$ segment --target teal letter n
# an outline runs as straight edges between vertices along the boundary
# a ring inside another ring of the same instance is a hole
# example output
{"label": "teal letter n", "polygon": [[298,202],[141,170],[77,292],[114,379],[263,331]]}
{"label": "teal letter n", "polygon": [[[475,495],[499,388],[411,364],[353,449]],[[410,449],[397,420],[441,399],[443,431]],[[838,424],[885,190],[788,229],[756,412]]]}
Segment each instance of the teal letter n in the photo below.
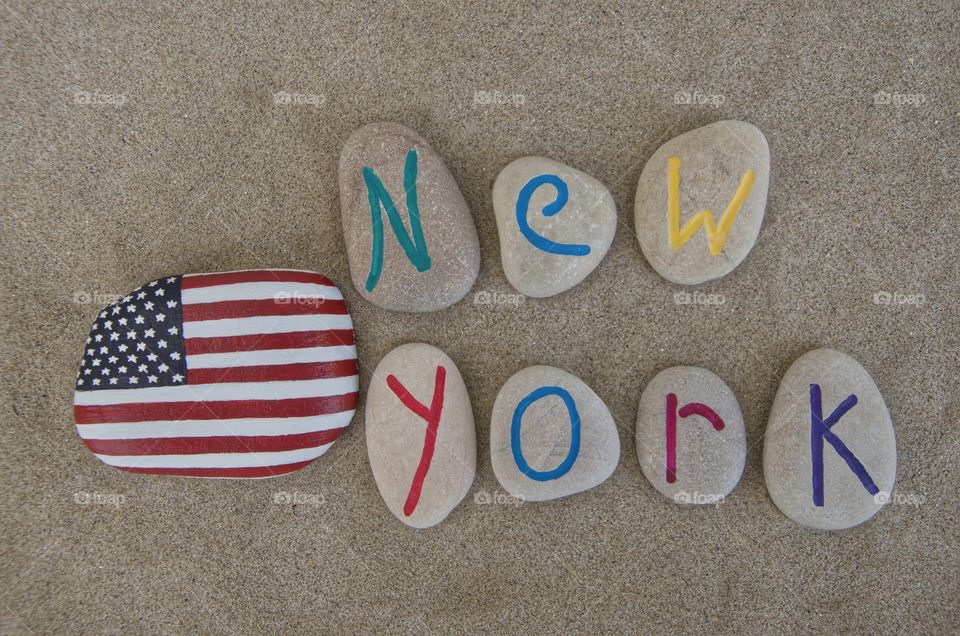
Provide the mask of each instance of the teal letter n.
{"label": "teal letter n", "polygon": [[417,153],[414,147],[407,153],[404,170],[404,187],[412,237],[407,234],[406,229],[393,201],[380,179],[371,167],[363,167],[362,172],[368,192],[372,218],[373,239],[370,271],[366,281],[366,290],[371,293],[377,285],[383,267],[383,245],[384,237],[382,216],[380,210],[381,204],[386,213],[392,229],[407,257],[419,273],[430,269],[431,263],[421,225],[417,196]]}

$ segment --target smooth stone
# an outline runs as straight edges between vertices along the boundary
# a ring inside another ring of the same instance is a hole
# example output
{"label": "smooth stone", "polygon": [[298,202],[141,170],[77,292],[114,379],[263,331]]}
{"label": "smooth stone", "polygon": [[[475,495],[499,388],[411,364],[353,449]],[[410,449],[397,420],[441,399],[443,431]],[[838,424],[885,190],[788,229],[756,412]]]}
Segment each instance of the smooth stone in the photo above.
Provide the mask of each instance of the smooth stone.
{"label": "smooth stone", "polygon": [[[692,285],[717,279],[733,271],[745,258],[757,240],[765,211],[770,173],[770,154],[766,138],[758,128],[743,121],[719,121],[674,137],[658,149],[644,167],[638,185],[635,202],[636,231],[644,256],[658,273],[671,282]],[[680,228],[705,210],[710,210],[718,227],[746,172],[754,171],[755,179],[732,224],[719,254],[714,256],[708,247],[706,226],[702,225],[679,249],[672,249],[669,238],[668,175],[670,157],[680,157],[679,190]]]}
{"label": "smooth stone", "polygon": [[[540,298],[554,295],[570,289],[582,281],[599,265],[611,246],[617,225],[616,205],[608,189],[599,181],[587,174],[549,158],[533,156],[518,159],[506,166],[497,177],[493,190],[493,205],[499,233],[502,262],[506,278],[516,290],[527,296]],[[522,193],[528,197],[523,216],[530,232],[551,242],[538,247],[526,237],[518,219],[518,204]],[[548,216],[543,209],[564,201],[557,189],[566,185],[567,203]],[[548,182],[526,186],[533,179],[542,176],[559,178],[560,182],[555,184]],[[557,253],[570,248],[589,252],[582,255]]]}
{"label": "smooth stone", "polygon": [[217,478],[262,478],[292,473],[322,456],[350,424],[358,402],[359,378],[352,322],[340,290],[328,278],[313,272],[277,269],[165,277],[148,283],[103,309],[92,326],[77,379],[74,403],[78,435],[102,462],[130,472]]}
{"label": "smooth stone", "polygon": [[[480,260],[479,242],[471,213],[456,183],[440,157],[419,134],[403,126],[392,123],[373,123],[360,128],[352,134],[342,149],[339,164],[339,185],[342,221],[347,255],[353,284],[362,296],[379,307],[394,311],[425,312],[446,308],[463,298],[473,286],[479,272]],[[409,258],[397,237],[383,203],[378,206],[377,216],[382,229],[382,270],[377,280],[370,279],[374,261],[374,235],[369,191],[363,174],[366,167],[372,169],[396,207],[397,219],[403,225],[400,236],[408,236],[417,265]],[[408,154],[412,149],[416,155],[416,197],[423,240],[417,241],[404,185],[407,172]]]}
{"label": "smooth stone", "polygon": [[[880,391],[867,371],[852,357],[833,349],[824,348],[808,352],[794,362],[784,376],[777,391],[768,422],[763,453],[764,476],[770,496],[783,513],[798,523],[817,529],[835,530],[853,527],[873,517],[887,502],[895,483],[897,456],[895,434],[892,421]],[[822,419],[826,422],[849,396],[856,395],[856,403],[829,429],[859,461],[879,492],[871,494],[828,440],[823,442],[823,507],[814,505],[812,434],[811,385],[820,386]]]}
{"label": "smooth stone", "polygon": [[[722,379],[710,371],[699,367],[679,366],[666,369],[657,374],[644,389],[639,404],[636,428],[636,449],[643,473],[657,491],[679,504],[718,504],[732,492],[741,479],[746,459],[746,437],[743,417],[735,395]],[[675,465],[674,482],[667,482],[667,419],[668,397],[671,393],[674,397]],[[717,431],[710,420],[693,410],[697,407],[683,408],[692,403],[707,406],[721,419],[724,428]]]}
{"label": "smooth stone", "polygon": [[[476,466],[476,438],[473,414],[466,386],[454,362],[440,349],[424,343],[409,343],[395,348],[380,361],[371,378],[366,401],[366,441],[371,468],[380,493],[390,511],[404,523],[415,528],[426,528],[441,523],[463,499],[474,481]],[[435,436],[429,434],[426,420],[408,408],[388,384],[387,378],[392,376],[400,383],[394,386],[402,393],[404,389],[425,408],[432,411],[439,366],[444,369],[442,401]],[[419,486],[419,499],[414,483],[426,449],[432,439],[433,453]],[[411,491],[416,502],[410,508]]]}
{"label": "smooth stone", "polygon": [[[514,497],[523,501],[543,501],[555,499],[593,488],[606,480],[616,468],[620,457],[620,440],[613,417],[599,396],[577,377],[563,370],[547,366],[532,366],[517,372],[501,388],[494,403],[491,419],[491,458],[495,475],[502,486]],[[514,458],[511,430],[516,408],[533,392],[543,387],[554,387],[566,391],[580,416],[579,452],[571,454],[573,438],[571,418],[563,398],[557,395],[549,395],[533,401],[522,414],[519,439],[520,451],[529,471],[539,473],[545,480],[537,480],[522,472]],[[574,463],[564,473],[559,475],[572,458]]]}

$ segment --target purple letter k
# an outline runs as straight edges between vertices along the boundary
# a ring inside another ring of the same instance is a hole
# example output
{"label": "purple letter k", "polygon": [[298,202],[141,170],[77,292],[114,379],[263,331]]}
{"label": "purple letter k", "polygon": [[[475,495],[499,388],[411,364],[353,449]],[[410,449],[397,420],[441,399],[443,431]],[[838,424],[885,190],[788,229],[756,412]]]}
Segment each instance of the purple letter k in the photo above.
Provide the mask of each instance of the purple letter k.
{"label": "purple letter k", "polygon": [[818,507],[824,507],[824,468],[823,459],[824,439],[826,439],[857,476],[867,491],[872,495],[876,495],[879,490],[862,464],[857,458],[830,429],[837,423],[844,414],[857,404],[857,396],[852,394],[848,397],[824,420],[822,415],[821,388],[818,384],[810,384],[812,474],[813,488],[813,504]]}

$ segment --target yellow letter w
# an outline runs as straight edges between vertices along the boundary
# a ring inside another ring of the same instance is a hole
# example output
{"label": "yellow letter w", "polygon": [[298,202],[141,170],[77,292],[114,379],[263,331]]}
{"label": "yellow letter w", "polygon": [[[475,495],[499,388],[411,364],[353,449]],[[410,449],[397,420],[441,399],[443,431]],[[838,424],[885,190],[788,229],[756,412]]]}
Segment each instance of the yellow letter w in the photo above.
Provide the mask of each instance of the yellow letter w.
{"label": "yellow letter w", "polygon": [[744,201],[749,194],[755,179],[755,173],[752,169],[745,172],[735,194],[727,206],[721,218],[719,228],[716,226],[714,218],[710,210],[703,210],[681,228],[680,224],[681,216],[679,200],[680,165],[681,161],[679,157],[670,157],[668,164],[668,207],[669,213],[668,234],[670,247],[674,250],[679,250],[704,224],[708,237],[708,244],[711,254],[716,256],[721,254],[728,233]]}

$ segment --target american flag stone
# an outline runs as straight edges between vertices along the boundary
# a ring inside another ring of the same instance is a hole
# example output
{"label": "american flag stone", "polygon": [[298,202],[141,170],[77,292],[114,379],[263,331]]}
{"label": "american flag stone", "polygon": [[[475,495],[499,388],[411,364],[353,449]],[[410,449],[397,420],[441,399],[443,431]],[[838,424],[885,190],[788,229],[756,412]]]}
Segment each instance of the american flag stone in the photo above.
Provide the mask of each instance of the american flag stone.
{"label": "american flag stone", "polygon": [[338,287],[317,273],[294,270],[251,270],[235,272],[164,277],[141,287],[103,309],[92,326],[76,381],[75,418],[80,437],[102,462],[130,472],[207,477],[255,478],[282,475],[302,468],[323,454],[348,426],[355,411],[358,395],[358,366],[351,319]]}

